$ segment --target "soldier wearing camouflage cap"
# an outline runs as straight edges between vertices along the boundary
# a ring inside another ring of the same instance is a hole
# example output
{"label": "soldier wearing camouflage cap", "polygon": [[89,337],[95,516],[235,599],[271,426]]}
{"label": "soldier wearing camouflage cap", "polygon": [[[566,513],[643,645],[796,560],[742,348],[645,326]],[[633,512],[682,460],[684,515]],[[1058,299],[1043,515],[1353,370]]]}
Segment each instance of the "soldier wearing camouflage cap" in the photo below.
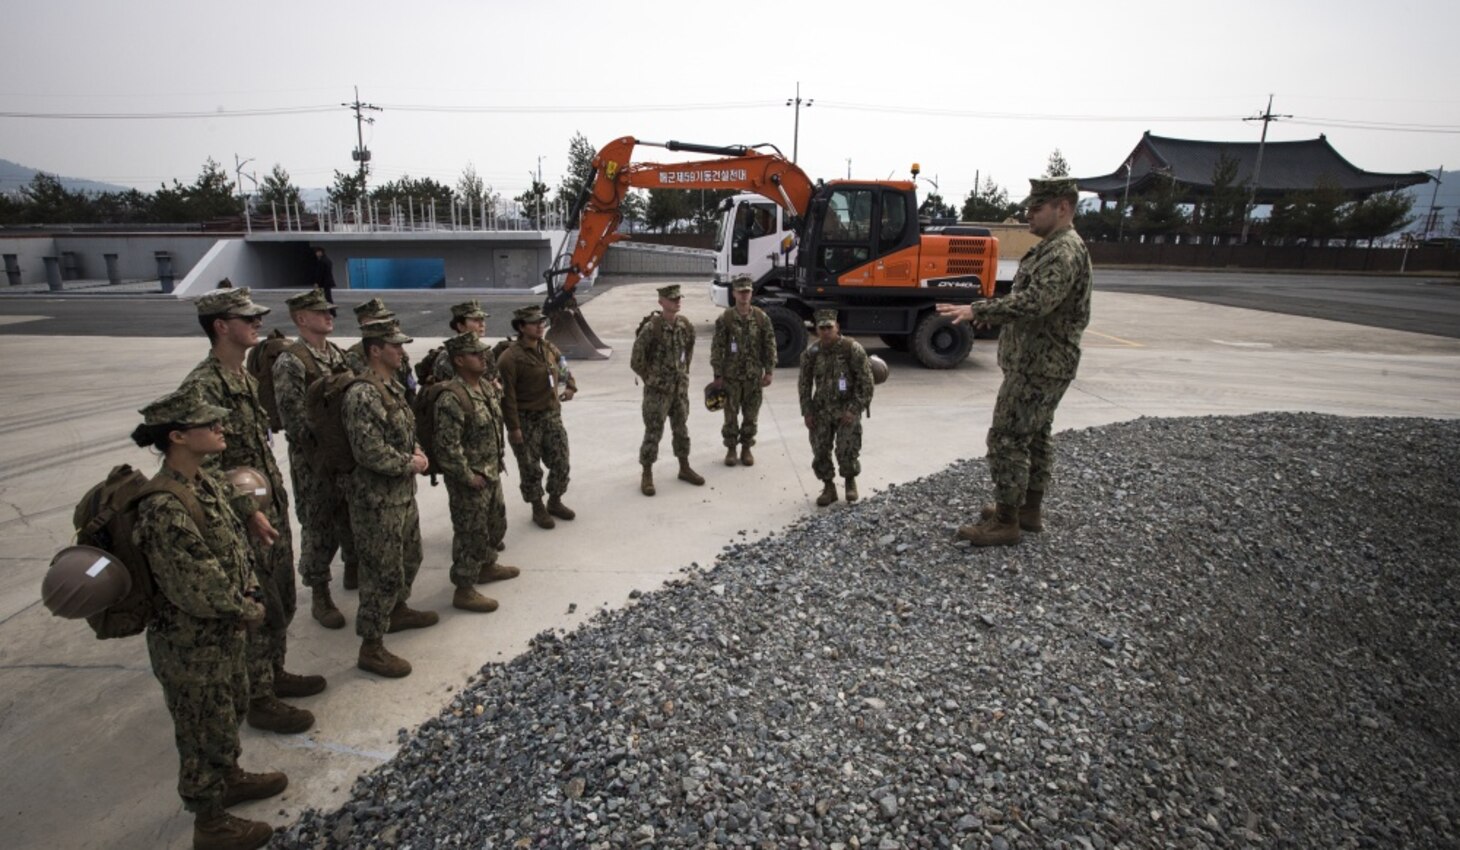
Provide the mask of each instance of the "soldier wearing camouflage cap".
{"label": "soldier wearing camouflage cap", "polygon": [[[356,306],[353,310],[361,327],[370,322],[397,319],[397,314],[388,308],[380,298],[376,297]],[[417,393],[418,381],[412,369],[409,356],[403,354],[401,366],[395,377],[404,387],[408,401],[413,404]],[[369,366],[363,352],[363,340],[346,350],[347,363],[356,374],[364,374]],[[347,582],[346,587],[351,588],[351,584]]]}
{"label": "soldier wearing camouflage cap", "polygon": [[1018,544],[1024,531],[1042,532],[1042,500],[1052,476],[1054,453],[1051,424],[1058,404],[1076,374],[1081,356],[1081,337],[1090,317],[1092,266],[1085,244],[1073,227],[1079,191],[1072,178],[1031,179],[1031,192],[1024,202],[1030,232],[1043,239],[1022,259],[1008,296],[970,305],[938,304],[939,313],[963,321],[1000,325],[999,362],[1003,376],[988,436],[988,462],[995,489],[994,502],[983,507],[980,523],[961,527],[957,535],[977,546]]}
{"label": "soldier wearing camouflage cap", "polygon": [[[484,338],[486,331],[486,320],[491,316],[482,307],[478,300],[473,299],[452,306],[449,326],[453,333],[458,334],[470,332]],[[437,349],[426,356],[431,362],[429,378],[431,382],[450,380],[454,375],[452,357],[446,355],[445,349]],[[493,385],[493,391],[501,395],[495,357],[488,358],[485,376],[488,383]]]}
{"label": "soldier wearing camouflage cap", "polygon": [[248,287],[211,291],[197,300],[199,319],[211,342],[210,354],[184,378],[183,388],[199,393],[208,403],[230,411],[223,421],[227,446],[206,462],[215,470],[251,467],[269,478],[271,503],[264,512],[279,538],[270,545],[254,541],[254,560],[268,615],[261,627],[251,631],[249,645],[249,680],[253,691],[246,718],[252,727],[287,734],[302,732],[314,724],[313,714],[279,699],[312,695],[327,686],[323,676],[293,674],[285,670],[288,628],[296,609],[296,579],[292,533],[288,517],[289,497],[272,450],[272,436],[255,377],[243,365],[248,349],[259,343],[259,330],[268,308],[253,303]]}
{"label": "soldier wearing camouflage cap", "polygon": [[[531,505],[533,522],[543,529],[555,528],[554,517],[571,521],[577,514],[561,501],[569,483],[570,468],[568,439],[561,417],[561,403],[572,400],[577,390],[575,378],[567,367],[566,357],[545,336],[549,322],[539,306],[535,305],[514,310],[512,325],[518,336],[499,357],[497,363],[503,388],[503,418],[520,472],[519,487],[523,499]],[[548,501],[544,506],[543,466],[548,470],[546,485]]]}
{"label": "soldier wearing camouflage cap", "polygon": [[520,574],[517,567],[498,563],[494,536],[504,530],[497,527],[505,514],[501,476],[504,447],[502,416],[496,393],[484,377],[491,350],[475,333],[468,331],[446,341],[446,355],[454,362],[453,378],[424,400],[434,402],[433,466],[446,481],[453,532],[451,579],[456,588],[452,606],[467,611],[488,612],[497,609],[496,601],[477,592],[473,585],[512,578]]}
{"label": "soldier wearing camouflage cap", "polygon": [[410,674],[412,665],[384,649],[384,634],[433,625],[440,619],[434,612],[414,610],[406,605],[422,560],[416,477],[428,470],[427,458],[416,441],[415,418],[403,387],[396,379],[404,354],[403,345],[413,342],[393,319],[367,322],[362,326],[362,347],[367,363],[366,373],[346,390],[342,407],[343,426],[356,464],[345,491],[360,564],[360,597],[355,630],[362,640],[357,667],[392,679]]}
{"label": "soldier wearing camouflage cap", "polygon": [[276,533],[250,496],[237,493],[207,460],[225,451],[224,422],[233,411],[206,400],[196,389],[184,387],[142,408],[143,423],[131,435],[136,444],[162,452],[162,466],[139,496],[133,541],[146,560],[156,589],[146,635],[150,662],[173,720],[179,760],[178,790],[185,808],[194,814],[193,847],[261,847],[273,834],[269,824],[233,818],[224,809],[242,801],[273,797],[288,785],[283,773],[251,774],[239,768],[239,725],[250,706],[247,626],[257,628],[266,617],[248,547],[250,532],[266,542]]}
{"label": "soldier wearing camouflage cap", "polygon": [[820,507],[828,506],[838,499],[833,476],[839,470],[844,480],[846,501],[855,502],[859,497],[855,479],[860,473],[861,417],[869,408],[873,395],[874,381],[867,355],[859,343],[840,334],[837,310],[823,309],[814,313],[817,338],[801,355],[798,385],[800,407],[813,451],[813,470],[824,489],[815,502]]}
{"label": "soldier wearing camouflage cap", "polygon": [[688,383],[695,342],[695,330],[692,323],[679,313],[683,293],[677,284],[657,288],[659,310],[652,312],[640,322],[632,351],[631,368],[644,383],[641,410],[645,431],[639,454],[641,469],[641,492],[647,496],[655,496],[652,468],[657,458],[666,418],[671,422],[672,448],[679,463],[678,479],[699,487],[705,480],[689,465],[690,439],[687,424],[689,412]]}
{"label": "soldier wearing camouflage cap", "polygon": [[[755,444],[763,389],[772,383],[777,357],[774,329],[766,313],[752,304],[754,282],[749,275],[740,275],[731,282],[734,304],[725,310],[716,321],[712,342],[710,360],[715,386],[727,391],[723,413],[722,438],[727,451],[724,461],[726,466],[753,466],[754,458],[751,447]],[[738,459],[736,453],[737,444],[740,448]]]}
{"label": "soldier wearing camouflage cap", "polygon": [[299,572],[304,584],[311,589],[311,615],[319,624],[332,629],[343,628],[346,620],[332,600],[330,565],[337,551],[341,553],[347,585],[357,584],[358,566],[344,491],[345,480],[324,468],[314,447],[314,437],[308,423],[305,398],[310,385],[326,376],[349,370],[344,351],[328,339],[335,326],[335,307],[319,288],[287,298],[291,318],[299,331],[299,339],[279,353],[272,367],[273,390],[281,421],[287,434],[296,516],[300,523]]}

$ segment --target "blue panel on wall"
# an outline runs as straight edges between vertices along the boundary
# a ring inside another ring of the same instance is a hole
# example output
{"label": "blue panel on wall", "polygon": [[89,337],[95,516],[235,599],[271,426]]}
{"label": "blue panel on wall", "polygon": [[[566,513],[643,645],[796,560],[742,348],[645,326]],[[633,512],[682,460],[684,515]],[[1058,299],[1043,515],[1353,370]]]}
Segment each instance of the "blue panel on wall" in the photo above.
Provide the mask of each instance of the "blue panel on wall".
{"label": "blue panel on wall", "polygon": [[351,258],[348,262],[349,287],[353,289],[424,289],[445,288],[445,268],[444,259],[436,258]]}

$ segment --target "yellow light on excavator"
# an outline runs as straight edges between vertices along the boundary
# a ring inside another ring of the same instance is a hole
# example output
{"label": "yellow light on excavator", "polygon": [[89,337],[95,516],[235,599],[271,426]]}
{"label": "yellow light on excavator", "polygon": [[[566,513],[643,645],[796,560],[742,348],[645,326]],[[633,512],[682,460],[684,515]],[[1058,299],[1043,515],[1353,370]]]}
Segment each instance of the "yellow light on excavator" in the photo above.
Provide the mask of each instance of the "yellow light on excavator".
{"label": "yellow light on excavator", "polygon": [[915,180],[917,176],[918,176],[921,170],[920,168],[920,164],[916,162],[911,164],[911,173]]}

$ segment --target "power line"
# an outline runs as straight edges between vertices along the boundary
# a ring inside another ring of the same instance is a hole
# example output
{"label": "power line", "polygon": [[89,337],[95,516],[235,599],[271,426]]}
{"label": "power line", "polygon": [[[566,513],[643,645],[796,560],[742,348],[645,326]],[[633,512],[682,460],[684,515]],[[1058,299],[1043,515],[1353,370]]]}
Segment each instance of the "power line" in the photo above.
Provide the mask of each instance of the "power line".
{"label": "power line", "polygon": [[313,105],[309,106],[227,110],[222,108],[212,111],[137,113],[80,113],[0,111],[0,118],[75,120],[181,120],[281,116],[331,112],[337,107]]}

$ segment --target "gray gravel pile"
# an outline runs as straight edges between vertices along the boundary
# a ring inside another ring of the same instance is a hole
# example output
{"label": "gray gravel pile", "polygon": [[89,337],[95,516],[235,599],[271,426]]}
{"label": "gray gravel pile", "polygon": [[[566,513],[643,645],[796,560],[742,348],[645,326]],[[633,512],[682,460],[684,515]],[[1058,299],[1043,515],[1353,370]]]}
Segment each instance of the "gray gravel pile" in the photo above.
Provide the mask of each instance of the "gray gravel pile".
{"label": "gray gravel pile", "polygon": [[489,666],[436,718],[407,735],[397,758],[358,781],[351,800],[337,812],[309,812],[275,840],[276,847],[757,847],[772,848],[1457,847],[1460,837],[1460,422],[1267,414],[1248,417],[1144,420],[1061,435],[1058,486],[1047,501],[1047,531],[1010,550],[976,551],[953,541],[953,530],[974,515],[989,486],[983,461],[969,461],[849,507],[840,504],[759,543],[729,546],[711,570],[690,567],[679,580],[568,635],[544,633],[514,662]]}

